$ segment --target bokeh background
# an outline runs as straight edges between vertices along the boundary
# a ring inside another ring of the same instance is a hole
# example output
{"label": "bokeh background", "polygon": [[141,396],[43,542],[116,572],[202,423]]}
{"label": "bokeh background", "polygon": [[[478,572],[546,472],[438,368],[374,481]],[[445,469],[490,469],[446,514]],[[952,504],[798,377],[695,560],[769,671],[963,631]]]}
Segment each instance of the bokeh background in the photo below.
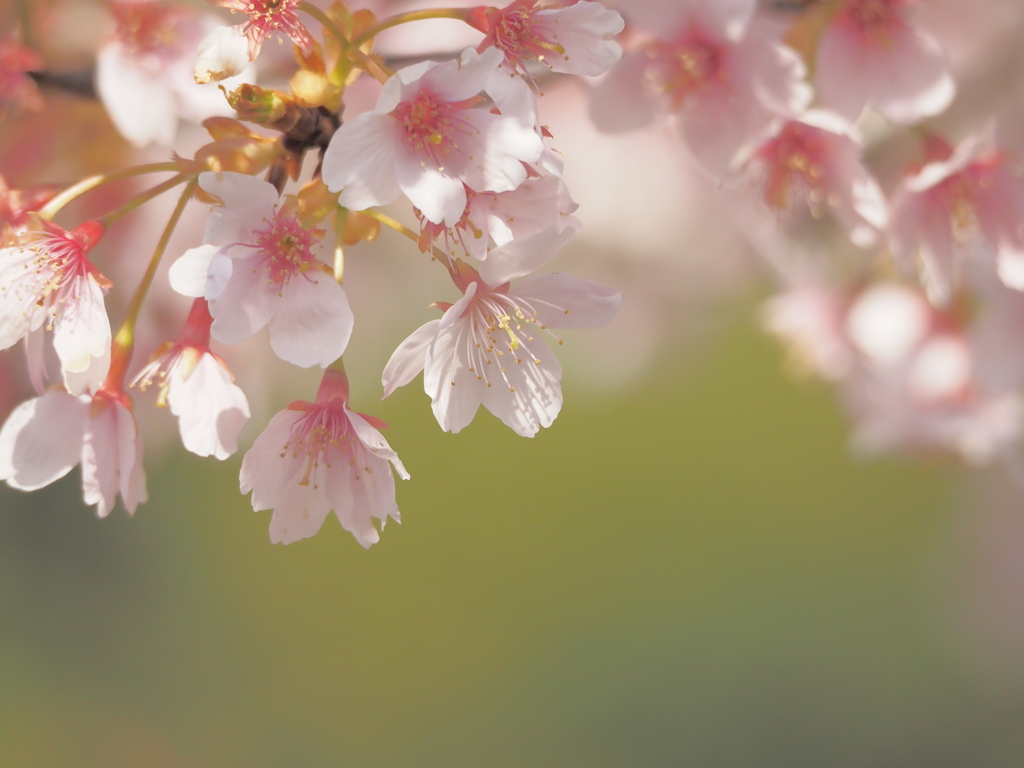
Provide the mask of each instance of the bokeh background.
{"label": "bokeh background", "polygon": [[365,552],[331,519],[317,538],[282,548],[267,544],[268,513],[254,514],[235,486],[236,457],[221,467],[179,453],[149,468],[151,499],[132,520],[119,511],[101,522],[80,504],[77,473],[31,496],[0,487],[0,763],[6,766],[631,766],[1019,766],[1024,758],[1019,505],[1003,515],[997,499],[980,497],[950,464],[850,459],[843,421],[827,391],[785,379],[777,349],[756,331],[743,304],[726,312],[713,344],[666,350],[657,369],[630,389],[597,398],[568,382],[567,406],[554,427],[527,442],[485,417],[458,436],[440,434],[420,391],[378,405],[414,478],[398,489],[404,524],[387,528],[381,544]]}

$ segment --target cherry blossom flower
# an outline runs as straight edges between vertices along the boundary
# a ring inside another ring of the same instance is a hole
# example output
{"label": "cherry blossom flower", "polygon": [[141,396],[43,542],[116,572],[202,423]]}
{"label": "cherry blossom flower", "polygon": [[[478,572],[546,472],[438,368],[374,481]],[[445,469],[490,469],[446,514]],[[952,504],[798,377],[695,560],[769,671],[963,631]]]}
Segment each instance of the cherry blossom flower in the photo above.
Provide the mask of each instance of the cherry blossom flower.
{"label": "cherry blossom flower", "polygon": [[37,52],[9,38],[0,41],[0,117],[40,109],[43,105],[42,97],[35,82],[27,73],[45,70],[45,61]]}
{"label": "cherry blossom flower", "polygon": [[513,240],[529,237],[568,216],[579,206],[572,200],[563,181],[558,176],[542,176],[529,179],[514,190],[499,193],[489,192],[477,193],[467,189],[467,203],[462,217],[455,225],[435,224],[421,216],[421,249],[426,250],[434,240],[441,238],[448,253],[452,253],[454,245],[461,247],[465,254],[480,260],[485,260],[489,247],[503,245]]}
{"label": "cherry blossom flower", "polygon": [[378,430],[387,426],[374,417],[354,412],[348,408],[348,383],[344,373],[329,368],[324,374],[315,402],[296,401],[275,416],[244,457],[240,475],[240,487],[243,494],[252,491],[253,510],[274,509],[269,532],[272,542],[286,544],[316,535],[332,508],[343,527],[366,549],[380,540],[372,520],[380,519],[382,530],[388,518],[400,522],[392,468],[403,479],[409,479],[409,474]]}
{"label": "cherry blossom flower", "polygon": [[598,128],[608,131],[626,131],[648,124],[659,109],[677,114],[684,139],[698,165],[715,178],[730,170],[735,152],[764,131],[765,125],[778,115],[793,116],[804,110],[810,99],[810,90],[803,82],[805,68],[795,51],[750,28],[756,0],[682,0],[671,5],[639,6],[628,8],[641,37],[636,50],[626,54],[594,92],[590,112]]}
{"label": "cherry blossom flower", "polygon": [[248,44],[240,26],[218,27],[210,31],[199,43],[198,52],[193,69],[194,82],[201,84],[220,81],[244,74],[249,63]]}
{"label": "cherry blossom flower", "polygon": [[182,295],[206,298],[214,321],[211,329],[212,337],[226,344],[239,343],[267,325],[272,349],[281,359],[302,367],[327,366],[343,354],[352,333],[353,317],[345,292],[333,277],[331,269],[314,255],[323,238],[323,230],[306,228],[297,220],[295,198],[280,199],[272,184],[233,171],[218,175],[208,172],[200,175],[200,187],[219,201],[210,216],[204,245],[189,250],[170,267],[171,286]]}
{"label": "cherry blossom flower", "polygon": [[[0,349],[5,349],[43,327],[53,331],[53,344],[62,365],[65,386],[72,395],[80,395],[87,389],[96,390],[105,379],[110,365],[111,330],[104,303],[104,292],[112,285],[88,259],[87,254],[102,236],[103,228],[98,222],[90,221],[69,232],[33,213],[28,229],[21,235],[17,244],[0,249]],[[29,363],[37,367],[42,364],[41,355]],[[32,373],[35,381],[41,381],[41,373],[37,370]]]}
{"label": "cherry blossom flower", "polygon": [[851,120],[857,119],[868,102],[892,123],[911,124],[944,111],[955,95],[955,86],[936,41],[914,26],[911,13],[917,0],[844,0],[823,33],[818,47],[815,70],[817,89],[824,105]]}
{"label": "cherry blossom flower", "polygon": [[791,210],[797,198],[801,198],[816,218],[828,211],[847,231],[852,241],[859,246],[868,247],[876,243],[887,223],[887,206],[880,188],[861,162],[861,144],[852,125],[834,113],[812,110],[795,119],[778,122],[767,139],[754,147],[746,164],[747,173],[759,180],[764,201],[769,207],[780,211]]}
{"label": "cherry blossom flower", "polygon": [[621,295],[612,289],[557,273],[524,277],[513,289],[509,282],[528,274],[548,261],[576,230],[575,225],[565,221],[524,240],[515,240],[491,252],[478,272],[460,260],[452,277],[464,295],[455,304],[439,303],[444,317],[425,323],[395,350],[383,373],[384,397],[411,381],[422,369],[426,393],[431,397],[433,411],[442,429],[456,433],[469,424],[481,404],[519,435],[531,437],[542,427],[550,426],[561,409],[561,367],[546,343],[531,334],[561,328],[595,328],[610,322],[621,302]]}
{"label": "cherry blossom flower", "polygon": [[583,0],[565,8],[537,8],[538,0],[515,0],[503,8],[481,6],[474,9],[468,22],[486,35],[477,49],[481,53],[493,46],[505,54],[502,66],[507,72],[520,74],[532,84],[537,85],[527,66],[530,61],[541,62],[554,72],[590,76],[602,75],[619,60],[622,54],[621,46],[609,37],[622,31],[624,23],[618,12],[606,9],[601,3]]}
{"label": "cherry blossom flower", "polygon": [[206,31],[217,23],[212,16],[199,15],[185,7],[156,0],[124,0],[108,4],[117,26],[115,33],[100,49],[97,55],[96,85],[99,95],[118,131],[135,146],[143,146],[153,143],[169,145],[174,141],[179,118],[198,123],[209,117],[232,115],[233,111],[217,88],[196,84],[193,73],[197,46]]}
{"label": "cherry blossom flower", "polygon": [[233,383],[233,376],[222,359],[209,349],[211,319],[205,299],[196,299],[183,332],[177,342],[169,342],[161,347],[131,384],[143,391],[155,382],[159,388],[158,405],[167,405],[178,419],[181,436],[186,449],[200,456],[214,456],[222,461],[236,451],[238,434],[250,418],[249,407],[244,392]]}
{"label": "cherry blossom flower", "polygon": [[1024,182],[1014,170],[1010,157],[996,150],[988,134],[978,134],[967,139],[954,150],[939,139],[930,139],[927,151],[929,161],[919,169],[909,172],[892,194],[889,239],[893,255],[903,267],[912,268],[918,256],[922,281],[931,300],[940,304],[947,302],[956,283],[962,259],[983,257],[994,260],[1000,278],[1009,287],[1024,291],[1024,236],[1020,224],[1024,219]]}
{"label": "cherry blossom flower", "polygon": [[129,399],[121,390],[103,387],[94,395],[75,396],[59,388],[18,405],[0,430],[0,480],[5,480],[11,487],[27,491],[39,489],[66,475],[75,466],[81,464],[84,501],[88,505],[96,505],[98,517],[106,517],[113,508],[119,492],[128,514],[134,514],[138,505],[148,499],[142,461],[142,448]]}
{"label": "cherry blossom flower", "polygon": [[274,33],[281,33],[287,36],[308,55],[313,49],[314,41],[306,28],[298,18],[297,11],[300,0],[207,0],[213,5],[229,9],[233,12],[240,12],[248,15],[248,21],[244,25],[244,33],[249,42],[249,59],[255,61],[267,37]]}
{"label": "cherry blossom flower", "polygon": [[346,120],[333,137],[324,157],[322,175],[331,192],[340,192],[339,204],[354,211],[389,203],[403,192],[429,222],[453,225],[462,217],[466,204],[466,187],[475,192],[502,192],[517,188],[528,176],[524,164],[538,160],[544,150],[543,141],[531,125],[515,117],[491,113],[477,97],[502,59],[501,51],[489,49],[481,55],[467,48],[460,60],[441,63],[427,61],[398,71],[385,85],[375,109]]}

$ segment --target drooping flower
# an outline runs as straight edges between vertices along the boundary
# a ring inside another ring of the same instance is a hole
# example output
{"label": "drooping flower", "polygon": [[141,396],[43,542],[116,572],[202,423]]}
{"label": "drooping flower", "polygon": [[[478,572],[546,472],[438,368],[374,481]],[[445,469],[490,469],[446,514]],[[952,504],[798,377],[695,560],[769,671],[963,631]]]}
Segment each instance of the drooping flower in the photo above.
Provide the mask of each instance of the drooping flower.
{"label": "drooping flower", "polygon": [[208,172],[200,175],[199,186],[219,201],[211,213],[204,245],[189,250],[170,267],[171,287],[184,295],[207,300],[213,320],[212,337],[226,344],[239,343],[267,325],[272,349],[281,359],[299,366],[328,365],[342,355],[352,332],[353,318],[344,289],[333,279],[332,270],[315,255],[323,236],[323,230],[306,228],[298,221],[295,198],[280,199],[273,185],[242,173],[226,172],[219,175]]}
{"label": "drooping flower", "polygon": [[310,34],[298,17],[299,0],[207,0],[213,5],[229,9],[233,12],[240,12],[248,16],[248,21],[244,25],[244,33],[249,42],[249,59],[255,60],[269,34],[280,33],[286,35],[307,54],[313,50],[314,41]]}
{"label": "drooping flower", "polygon": [[762,133],[766,124],[778,116],[796,116],[808,105],[811,93],[803,81],[805,68],[796,52],[751,27],[755,0],[681,0],[675,3],[631,6],[629,12],[635,20],[640,41],[636,49],[625,55],[596,89],[591,100],[591,115],[599,128],[608,131],[633,130],[649,123],[659,110],[677,114],[682,135],[697,164],[716,179],[731,169],[735,152]]}
{"label": "drooping flower", "polygon": [[133,514],[139,504],[147,500],[146,484],[142,458],[142,447],[128,397],[120,390],[104,387],[93,395],[74,396],[59,388],[18,405],[0,430],[0,478],[15,488],[28,491],[39,489],[66,475],[75,466],[81,464],[84,502],[96,506],[98,517],[106,517],[112,510],[119,492],[128,514]]}
{"label": "drooping flower", "polygon": [[476,50],[481,53],[491,46],[504,53],[503,68],[510,73],[517,73],[535,85],[535,80],[527,68],[531,61],[541,62],[554,72],[595,77],[609,70],[622,56],[621,46],[609,37],[622,31],[624,23],[620,15],[597,2],[582,0],[568,7],[538,7],[538,0],[515,0],[503,8],[481,6],[473,9],[469,23],[484,33],[485,37]]}
{"label": "drooping flower", "polygon": [[863,247],[874,246],[887,222],[887,206],[881,190],[861,161],[861,144],[852,125],[834,113],[812,110],[797,119],[779,121],[765,140],[754,147],[745,168],[760,184],[763,199],[769,207],[779,211],[791,210],[797,200],[804,202],[816,218],[829,212],[848,233],[854,243]]}
{"label": "drooping flower", "polygon": [[[385,397],[423,371],[425,389],[432,401],[433,411],[442,429],[456,433],[469,424],[481,404],[519,435],[530,437],[552,424],[562,405],[561,367],[545,342],[534,335],[560,328],[595,328],[610,322],[621,302],[621,295],[612,289],[557,273],[524,277],[548,261],[575,231],[575,225],[566,221],[525,240],[516,240],[491,251],[478,272],[460,260],[452,279],[464,294],[455,304],[439,303],[444,317],[421,326],[395,350],[382,376]],[[509,282],[522,277],[513,288]]]}
{"label": "drooping flower", "polygon": [[[137,147],[155,143],[168,146],[173,143],[180,118],[197,123],[210,117],[232,115],[233,111],[216,87],[197,84],[193,76],[198,43],[217,22],[211,15],[200,15],[186,7],[157,0],[123,0],[107,4],[117,24],[113,36],[102,45],[97,55],[96,85],[99,95],[115,126],[122,135]],[[231,81],[224,83],[230,89]]]}
{"label": "drooping flower", "polygon": [[429,222],[453,224],[461,218],[466,205],[466,187],[476,192],[502,192],[517,188],[528,176],[524,163],[536,162],[545,148],[533,126],[516,117],[493,113],[477,98],[502,60],[501,52],[490,48],[481,55],[467,48],[460,61],[424,62],[398,71],[385,85],[375,109],[346,120],[333,137],[324,157],[322,176],[331,191],[340,192],[339,204],[356,211],[392,202],[403,192]]}
{"label": "drooping flower", "polygon": [[944,111],[955,95],[955,85],[937,43],[913,24],[912,13],[916,0],[844,0],[821,36],[818,47],[815,70],[817,88],[824,105],[852,121],[858,118],[866,104],[870,104],[892,123],[912,124]]}
{"label": "drooping flower", "polygon": [[909,172],[892,194],[889,239],[893,255],[903,267],[912,269],[918,260],[922,282],[931,300],[940,304],[948,302],[953,286],[959,281],[960,261],[973,258],[994,259],[994,269],[1008,287],[1024,291],[1024,232],[1019,224],[1024,220],[1024,181],[1014,169],[1011,158],[994,147],[989,135],[979,134],[964,141],[954,150],[941,140],[933,137],[928,144],[929,161],[918,170]]}
{"label": "drooping flower", "polygon": [[178,419],[181,436],[186,449],[200,456],[214,456],[222,461],[236,451],[238,434],[249,419],[249,407],[244,392],[233,383],[233,377],[223,360],[209,349],[211,318],[205,299],[195,300],[183,332],[177,341],[164,344],[131,383],[142,391],[154,383],[159,387],[158,405],[167,405]]}
{"label": "drooping flower", "polygon": [[[32,213],[28,229],[21,234],[18,244],[0,249],[0,349],[5,349],[42,328],[53,331],[53,344],[61,363],[65,386],[72,395],[80,395],[88,389],[95,391],[106,378],[110,363],[111,331],[104,303],[104,292],[112,285],[88,259],[87,254],[102,236],[103,228],[97,221],[86,222],[70,232]],[[42,381],[41,372],[35,370],[32,379]]]}
{"label": "drooping flower", "polygon": [[373,524],[373,518],[380,519],[382,529],[388,518],[400,522],[392,468],[403,480],[410,477],[404,466],[378,430],[387,426],[374,417],[354,412],[348,408],[348,382],[343,372],[329,368],[324,374],[315,402],[296,401],[274,417],[243,458],[239,485],[243,494],[252,491],[253,510],[274,509],[269,532],[272,542],[286,544],[316,535],[332,508],[342,525],[365,549],[379,541],[379,534]]}

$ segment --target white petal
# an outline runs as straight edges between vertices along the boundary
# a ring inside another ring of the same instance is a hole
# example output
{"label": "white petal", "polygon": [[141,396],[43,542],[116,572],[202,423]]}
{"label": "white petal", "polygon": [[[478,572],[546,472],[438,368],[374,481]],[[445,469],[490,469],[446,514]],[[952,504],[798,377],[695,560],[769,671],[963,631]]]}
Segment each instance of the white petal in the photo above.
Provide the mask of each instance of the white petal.
{"label": "white petal", "polygon": [[121,461],[119,454],[121,443],[121,436],[118,423],[118,412],[114,403],[106,399],[97,413],[100,401],[93,401],[89,416],[86,420],[82,451],[82,476],[84,501],[88,505],[96,505],[99,518],[105,518],[113,508],[119,490]]}
{"label": "white petal", "polygon": [[397,125],[393,116],[364,113],[344,123],[333,136],[324,156],[322,168],[322,178],[332,192],[340,192],[339,204],[356,211],[392,202],[398,197],[399,189],[395,169],[396,158],[405,151],[397,132]]}
{"label": "white petal", "polygon": [[79,398],[62,391],[52,391],[42,396],[22,403],[12,412],[0,431],[0,479],[5,480],[14,488],[29,491],[43,487],[62,477],[81,461],[84,424],[88,411],[90,399],[86,397]]}
{"label": "white petal", "polygon": [[212,354],[203,354],[186,379],[174,375],[168,384],[167,403],[172,413],[178,417],[181,436],[186,449],[200,456],[212,456],[222,461],[236,451],[238,435],[250,417],[248,402],[243,391],[232,382],[230,374]]}
{"label": "white petal", "polygon": [[550,328],[598,328],[610,322],[620,307],[622,298],[620,292],[602,285],[558,273],[527,276],[515,285],[515,295],[520,297],[534,309],[540,322]]}
{"label": "white petal", "polygon": [[98,53],[96,63],[96,85],[100,97],[118,131],[133,144],[140,147],[153,143],[169,146],[173,142],[178,122],[178,111],[175,96],[161,78],[153,76],[144,70],[137,57],[127,54],[118,42],[104,45]]}
{"label": "white petal", "polygon": [[284,288],[274,315],[268,324],[272,349],[281,359],[301,367],[317,365],[325,368],[340,357],[344,352],[351,336],[354,320],[345,292],[328,271],[311,270],[304,275],[295,275]]}
{"label": "white petal", "polygon": [[434,319],[421,326],[402,342],[394,352],[386,365],[382,375],[383,397],[387,397],[398,388],[409,383],[423,370],[428,350],[436,335],[441,319]]}

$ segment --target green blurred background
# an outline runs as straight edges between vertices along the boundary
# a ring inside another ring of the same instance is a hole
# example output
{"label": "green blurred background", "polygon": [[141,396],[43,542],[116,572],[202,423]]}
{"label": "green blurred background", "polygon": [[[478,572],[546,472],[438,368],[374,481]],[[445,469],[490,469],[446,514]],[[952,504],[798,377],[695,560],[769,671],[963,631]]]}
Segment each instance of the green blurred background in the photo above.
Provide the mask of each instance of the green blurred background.
{"label": "green blurred background", "polygon": [[[975,632],[971,602],[987,598],[969,588],[974,495],[951,463],[856,459],[848,453],[843,417],[826,387],[787,380],[780,350],[755,330],[748,304],[699,348],[662,349],[659,364],[631,389],[602,397],[578,385],[583,373],[566,365],[566,406],[554,426],[531,441],[518,438],[484,411],[460,436],[441,434],[418,383],[376,406],[373,393],[355,391],[353,405],[390,421],[390,439],[414,477],[398,489],[404,524],[386,529],[380,544],[365,552],[330,518],[317,538],[286,547],[268,544],[269,511],[255,515],[237,491],[238,456],[223,465],[175,451],[147,458],[151,500],[130,520],[120,507],[103,522],[80,504],[79,473],[30,496],[0,487],[0,766],[357,766],[501,767],[806,766],[1024,766],[1024,685],[1012,628]],[[984,657],[993,646],[1004,654],[993,662]]]}

